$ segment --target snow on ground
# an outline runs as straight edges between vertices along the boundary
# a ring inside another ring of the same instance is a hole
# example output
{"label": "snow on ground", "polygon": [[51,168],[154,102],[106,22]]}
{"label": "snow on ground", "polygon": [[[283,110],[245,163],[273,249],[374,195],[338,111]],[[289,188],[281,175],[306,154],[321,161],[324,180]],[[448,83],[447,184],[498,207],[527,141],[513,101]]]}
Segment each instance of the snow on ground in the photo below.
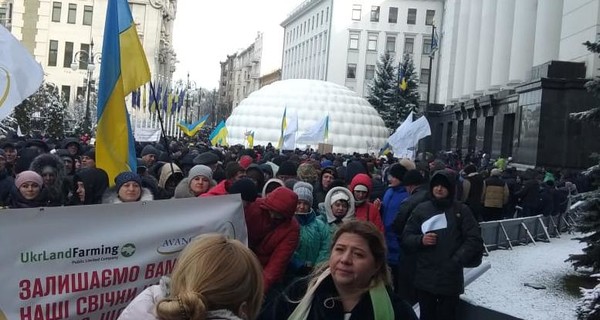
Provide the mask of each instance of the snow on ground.
{"label": "snow on ground", "polygon": [[[572,239],[574,235],[563,234],[560,238],[551,238],[551,243],[539,242],[525,246],[515,246],[513,250],[497,250],[491,251],[489,256],[483,258],[491,263],[492,267],[483,275],[465,288],[465,293],[462,297],[473,304],[499,311],[520,318],[528,320],[565,320],[576,319],[575,309],[578,299],[568,294],[563,291],[561,278],[568,274],[575,273],[571,263],[564,262],[572,253],[580,253],[585,244]],[[524,286],[524,283],[542,284],[548,289],[538,290]]]}

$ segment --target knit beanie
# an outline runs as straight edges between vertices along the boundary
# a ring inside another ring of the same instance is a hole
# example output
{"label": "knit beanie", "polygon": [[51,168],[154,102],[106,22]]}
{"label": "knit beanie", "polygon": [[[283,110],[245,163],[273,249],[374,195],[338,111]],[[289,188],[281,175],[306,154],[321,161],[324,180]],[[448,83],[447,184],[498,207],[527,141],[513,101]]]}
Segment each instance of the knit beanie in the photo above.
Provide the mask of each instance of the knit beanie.
{"label": "knit beanie", "polygon": [[147,145],[142,149],[141,153],[141,157],[145,156],[146,155],[153,154],[156,156],[160,155],[159,154],[159,151],[154,147],[151,145]]}
{"label": "knit beanie", "polygon": [[303,200],[307,202],[312,206],[313,200],[313,186],[306,182],[300,181],[294,185],[293,190],[298,196],[298,200]]}
{"label": "knit beanie", "polygon": [[253,162],[253,158],[248,155],[243,155],[238,162],[240,165],[244,170],[248,168]]}
{"label": "knit beanie", "polygon": [[188,178],[192,179],[197,176],[203,176],[209,179],[210,181],[212,178],[212,170],[208,166],[202,165],[195,165],[195,166],[191,168],[188,174]]}
{"label": "knit beanie", "polygon": [[405,167],[400,164],[394,164],[389,168],[388,173],[388,174],[397,179],[398,179],[402,181],[407,170]]}
{"label": "knit beanie", "polygon": [[237,173],[245,170],[236,162],[230,162],[226,165],[225,172],[225,176],[227,180],[229,180],[233,178],[237,175]]}
{"label": "knit beanie", "polygon": [[115,178],[116,188],[117,192],[125,183],[132,181],[137,183],[140,187],[141,189],[142,185],[142,180],[140,176],[136,173],[127,171],[128,172],[123,172],[118,175]]}
{"label": "knit beanie", "polygon": [[318,178],[318,173],[317,171],[311,163],[303,163],[298,167],[297,172],[297,177],[302,181],[307,182],[313,184],[317,182]]}
{"label": "knit beanie", "polygon": [[254,202],[257,197],[257,191],[256,184],[252,180],[247,178],[243,178],[235,182],[230,186],[228,190],[229,194],[241,194],[242,200],[250,202]]}
{"label": "knit beanie", "polygon": [[23,184],[27,182],[33,182],[37,183],[40,187],[43,185],[43,179],[39,174],[34,171],[32,171],[26,170],[28,171],[23,171],[16,176],[15,181],[15,186],[18,188]]}

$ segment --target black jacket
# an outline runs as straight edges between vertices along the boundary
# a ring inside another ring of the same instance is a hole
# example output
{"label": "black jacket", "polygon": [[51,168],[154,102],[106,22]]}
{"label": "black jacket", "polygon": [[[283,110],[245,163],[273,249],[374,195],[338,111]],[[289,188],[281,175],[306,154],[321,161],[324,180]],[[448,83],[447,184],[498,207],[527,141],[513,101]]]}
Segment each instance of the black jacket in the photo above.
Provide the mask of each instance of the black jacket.
{"label": "black jacket", "polygon": [[[344,320],[344,312],[342,303],[337,298],[338,294],[331,276],[328,276],[320,285],[315,292],[310,310],[307,319],[312,320],[319,320],[323,319],[334,320]],[[287,319],[293,312],[307,290],[307,282],[302,280],[296,282],[291,285],[274,301],[272,305],[266,307],[259,317],[260,320],[267,319]],[[373,309],[370,295],[366,291],[352,311],[350,320],[367,320],[374,319]],[[388,289],[388,293],[394,310],[395,319],[400,320],[416,320],[417,318],[411,307],[405,302],[401,300]]]}
{"label": "black jacket", "polygon": [[[417,206],[408,221],[403,234],[402,243],[405,249],[416,253],[417,263],[414,285],[418,289],[435,294],[448,295],[458,295],[464,292],[463,266],[473,257],[478,255],[483,245],[480,228],[468,207],[455,201],[446,203],[445,207],[440,207],[439,203],[434,200],[430,200]],[[434,216],[443,213],[447,221],[447,227],[434,231],[438,236],[436,246],[426,246],[422,244],[423,233],[421,228],[423,223]],[[440,174],[446,177],[448,185],[453,188],[452,179],[448,179],[447,173],[439,172],[433,176],[432,181]],[[447,197],[453,199],[453,189]]]}
{"label": "black jacket", "polygon": [[405,228],[406,224],[414,209],[420,204],[428,200],[429,198],[429,192],[427,189],[427,185],[420,185],[415,189],[405,201],[401,203],[398,214],[394,222],[394,229],[400,239]]}

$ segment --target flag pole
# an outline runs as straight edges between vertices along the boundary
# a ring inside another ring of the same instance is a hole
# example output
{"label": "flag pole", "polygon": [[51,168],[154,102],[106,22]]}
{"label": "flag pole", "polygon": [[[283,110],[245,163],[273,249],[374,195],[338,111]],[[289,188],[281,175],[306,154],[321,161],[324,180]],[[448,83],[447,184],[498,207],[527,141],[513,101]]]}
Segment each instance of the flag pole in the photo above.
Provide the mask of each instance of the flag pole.
{"label": "flag pole", "polygon": [[432,68],[434,56],[433,48],[434,44],[435,30],[436,28],[434,24],[432,24],[431,43],[430,53],[429,58],[429,71],[427,89],[427,93],[426,104],[425,108],[427,109],[429,108],[430,100],[431,80],[432,72]]}
{"label": "flag pole", "polygon": [[[160,114],[160,108],[157,107],[155,111],[158,117],[158,120],[160,124],[161,132],[161,136],[165,145],[165,149],[170,160],[172,160],[171,158],[171,154],[163,122],[163,120]],[[152,81],[150,81],[151,94],[152,94],[154,101],[156,101],[156,94],[154,85]],[[170,167],[171,169],[171,173],[174,174],[173,161],[169,161]]]}

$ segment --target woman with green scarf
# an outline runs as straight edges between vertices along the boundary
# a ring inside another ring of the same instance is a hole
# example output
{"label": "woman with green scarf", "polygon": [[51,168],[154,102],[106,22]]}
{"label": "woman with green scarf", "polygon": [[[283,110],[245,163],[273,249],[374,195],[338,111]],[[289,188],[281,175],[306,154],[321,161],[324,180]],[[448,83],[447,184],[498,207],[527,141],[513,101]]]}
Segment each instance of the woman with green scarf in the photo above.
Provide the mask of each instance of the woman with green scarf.
{"label": "woman with green scarf", "polygon": [[395,320],[417,320],[416,315],[410,306],[393,294],[390,287],[391,281],[390,273],[387,267],[385,241],[380,231],[372,223],[361,221],[352,221],[342,224],[333,236],[329,261],[317,268],[308,281],[299,281],[291,285],[271,306],[267,306],[259,319],[289,319],[293,320],[316,319],[349,320],[360,319]]}

